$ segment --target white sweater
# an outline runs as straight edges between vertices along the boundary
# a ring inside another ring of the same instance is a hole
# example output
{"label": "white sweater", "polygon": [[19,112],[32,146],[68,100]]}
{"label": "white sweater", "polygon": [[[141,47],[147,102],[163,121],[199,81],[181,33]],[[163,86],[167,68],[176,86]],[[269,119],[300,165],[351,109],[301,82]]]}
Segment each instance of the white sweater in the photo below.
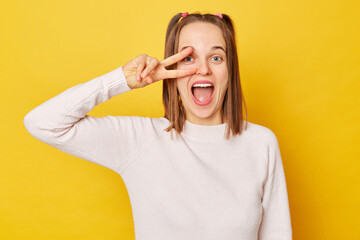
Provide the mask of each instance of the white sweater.
{"label": "white sweater", "polygon": [[241,134],[228,140],[224,138],[226,123],[208,126],[194,124],[186,120],[185,128],[180,138],[170,139],[170,132],[162,131],[170,124],[166,118],[154,118],[134,116],[119,116],[93,117],[86,114],[96,106],[119,94],[132,90],[128,86],[121,66],[111,72],[70,88],[38,106],[25,116],[24,123],[26,128],[32,136],[64,152],[108,168],[120,174],[128,191],[133,214],[135,234],[137,240],[292,240],[292,231],[285,176],[277,138],[270,129],[260,125],[248,122],[248,129]]}

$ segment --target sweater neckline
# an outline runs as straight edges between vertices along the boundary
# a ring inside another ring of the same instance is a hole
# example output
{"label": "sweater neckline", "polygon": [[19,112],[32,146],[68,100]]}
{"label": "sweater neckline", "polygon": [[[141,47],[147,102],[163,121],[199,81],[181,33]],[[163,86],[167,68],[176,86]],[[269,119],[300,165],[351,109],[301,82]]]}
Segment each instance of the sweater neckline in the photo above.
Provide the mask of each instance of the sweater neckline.
{"label": "sweater neckline", "polygon": [[188,138],[194,140],[210,142],[213,141],[220,141],[225,139],[225,137],[226,123],[219,124],[213,125],[201,125],[193,123],[187,120],[185,120],[184,128],[183,129],[182,134]]}

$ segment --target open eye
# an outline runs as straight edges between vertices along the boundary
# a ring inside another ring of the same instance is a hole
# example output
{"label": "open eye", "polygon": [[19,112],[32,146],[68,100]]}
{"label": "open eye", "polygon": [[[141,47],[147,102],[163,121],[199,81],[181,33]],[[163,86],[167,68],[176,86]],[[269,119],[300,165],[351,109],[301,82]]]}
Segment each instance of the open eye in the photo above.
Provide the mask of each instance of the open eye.
{"label": "open eye", "polygon": [[189,62],[191,60],[187,61],[187,59],[191,58],[189,59],[192,59],[192,57],[185,57],[184,60],[185,62]]}
{"label": "open eye", "polygon": [[212,57],[215,59],[218,59],[214,61],[220,62],[222,59],[222,57],[218,56]]}

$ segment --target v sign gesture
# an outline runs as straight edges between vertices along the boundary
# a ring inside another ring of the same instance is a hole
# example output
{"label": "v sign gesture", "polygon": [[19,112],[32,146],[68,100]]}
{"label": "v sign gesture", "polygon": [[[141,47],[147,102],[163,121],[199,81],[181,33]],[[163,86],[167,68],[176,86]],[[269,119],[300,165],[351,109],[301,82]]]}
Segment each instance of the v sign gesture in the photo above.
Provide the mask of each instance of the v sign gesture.
{"label": "v sign gesture", "polygon": [[181,60],[187,56],[193,51],[193,47],[187,47],[182,51],[167,58],[159,62],[156,58],[151,57],[145,54],[140,55],[126,63],[123,67],[123,71],[128,85],[131,89],[140,88],[163,79],[184,77],[196,73],[196,68],[187,69],[179,70],[167,70],[165,67],[169,66]]}

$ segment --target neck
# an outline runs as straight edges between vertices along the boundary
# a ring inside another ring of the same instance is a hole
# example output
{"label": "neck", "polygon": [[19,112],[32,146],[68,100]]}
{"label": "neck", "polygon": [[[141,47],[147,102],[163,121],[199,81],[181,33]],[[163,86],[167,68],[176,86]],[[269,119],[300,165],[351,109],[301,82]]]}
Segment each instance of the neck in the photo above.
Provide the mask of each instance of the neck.
{"label": "neck", "polygon": [[219,110],[217,113],[207,118],[200,118],[190,113],[191,114],[186,114],[186,120],[190,122],[191,123],[199,125],[217,125],[225,123],[222,120],[221,115]]}

